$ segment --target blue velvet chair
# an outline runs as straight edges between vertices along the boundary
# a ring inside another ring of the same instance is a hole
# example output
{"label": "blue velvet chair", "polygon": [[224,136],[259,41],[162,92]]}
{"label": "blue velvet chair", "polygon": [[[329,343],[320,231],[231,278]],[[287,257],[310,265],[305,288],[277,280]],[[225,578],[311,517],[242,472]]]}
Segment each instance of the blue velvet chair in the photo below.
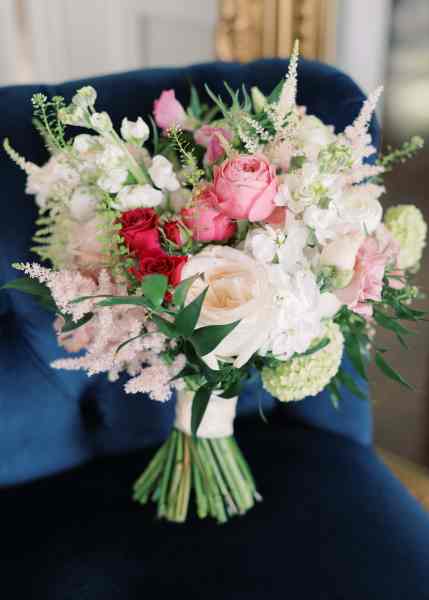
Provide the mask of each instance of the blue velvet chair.
{"label": "blue velvet chair", "polygon": [[[8,598],[72,599],[141,599],[151,593],[162,599],[173,593],[192,599],[245,599],[259,598],[419,600],[429,597],[429,517],[379,460],[372,447],[371,406],[342,389],[343,403],[336,412],[325,393],[292,405],[279,407],[257,384],[249,387],[240,399],[240,415],[236,427],[238,439],[253,469],[265,501],[246,516],[222,526],[192,518],[185,527],[157,522],[152,508],[133,505],[129,488],[171,426],[175,403],[160,404],[143,397],[124,396],[120,384],[108,384],[103,377],[89,378],[84,374],[50,370],[49,362],[61,354],[52,331],[51,318],[22,294],[1,292],[0,297],[0,490],[2,589],[11,586]],[[99,91],[98,105],[108,110],[117,126],[122,116],[146,116],[162,89],[174,88],[180,100],[187,102],[190,82],[202,93],[205,82],[222,95],[224,79],[233,87],[256,85],[268,93],[285,74],[288,61],[272,59],[246,65],[214,63],[183,68],[139,71],[52,86],[19,86],[0,89],[0,138],[10,137],[18,150],[37,164],[46,160],[46,152],[31,124],[31,95],[37,91],[70,98],[76,88],[91,82]],[[3,153],[0,157],[0,284],[16,276],[10,263],[28,258],[36,211],[31,198],[24,194],[24,177]],[[355,118],[365,97],[350,78],[329,66],[302,60],[299,69],[299,103],[340,131]],[[257,415],[259,401],[269,415],[269,425],[262,423]],[[380,140],[376,122],[370,128],[376,145]]]}

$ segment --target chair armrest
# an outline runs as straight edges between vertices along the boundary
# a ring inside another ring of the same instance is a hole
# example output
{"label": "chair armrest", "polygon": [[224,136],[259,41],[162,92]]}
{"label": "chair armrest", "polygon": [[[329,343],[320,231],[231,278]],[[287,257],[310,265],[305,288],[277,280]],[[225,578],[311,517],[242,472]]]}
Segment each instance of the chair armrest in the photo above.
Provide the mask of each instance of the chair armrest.
{"label": "chair armrest", "polygon": [[414,497],[429,511],[429,470],[391,452],[378,448],[377,451],[379,456],[382,460],[396,476],[405,486]]}

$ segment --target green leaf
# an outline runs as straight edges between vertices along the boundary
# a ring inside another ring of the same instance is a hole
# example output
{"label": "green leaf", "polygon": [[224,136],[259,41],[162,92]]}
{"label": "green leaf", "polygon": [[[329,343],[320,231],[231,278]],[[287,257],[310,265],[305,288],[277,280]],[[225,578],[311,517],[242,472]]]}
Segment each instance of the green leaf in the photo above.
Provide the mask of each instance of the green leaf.
{"label": "green leaf", "polygon": [[380,353],[376,351],[375,360],[376,364],[385,375],[394,381],[399,383],[409,390],[413,391],[416,389],[408,383],[395,369],[391,367]]}
{"label": "green leaf", "polygon": [[174,324],[155,314],[152,314],[151,318],[158,328],[160,332],[167,336],[171,338],[175,338],[179,336],[179,333],[176,328]]}
{"label": "green leaf", "polygon": [[184,305],[186,298],[188,292],[193,283],[202,275],[197,274],[184,280],[176,287],[173,296],[173,302],[175,306],[181,307]]}
{"label": "green leaf", "polygon": [[241,386],[241,381],[236,381],[225,389],[223,393],[219,394],[220,397],[228,399],[229,398],[233,398],[239,396],[241,390],[242,384]]}
{"label": "green leaf", "polygon": [[152,131],[152,141],[154,153],[154,155],[158,154],[159,146],[159,134],[157,126],[152,116],[148,116],[151,123]]}
{"label": "green leaf", "polygon": [[354,367],[358,373],[363,379],[367,380],[366,366],[364,357],[362,355],[361,345],[358,336],[352,335],[347,337],[347,351]]}
{"label": "green leaf", "polygon": [[354,378],[341,368],[337,374],[337,377],[343,385],[345,385],[353,395],[363,400],[368,400],[368,396],[365,393],[356,382]]}
{"label": "green leaf", "polygon": [[144,295],[154,307],[159,308],[164,300],[165,293],[168,287],[168,279],[165,275],[159,274],[154,274],[150,275],[146,275],[143,280],[141,284],[141,288]]}
{"label": "green leaf", "polygon": [[192,403],[191,422],[191,431],[194,436],[197,432],[205,413],[212,391],[211,387],[205,386],[201,386],[197,391],[194,396]]}
{"label": "green leaf", "polygon": [[191,336],[197,324],[208,288],[205,288],[203,292],[177,314],[175,323],[178,331],[182,336],[187,337]]}
{"label": "green leaf", "polygon": [[339,405],[341,401],[341,396],[336,383],[335,380],[331,380],[330,384],[327,387],[328,390],[330,394],[330,399],[333,406],[337,411],[339,409]]}
{"label": "green leaf", "polygon": [[199,355],[204,356],[213,351],[222,341],[225,337],[235,329],[240,322],[241,321],[236,321],[229,324],[208,326],[196,329],[190,339],[191,342]]}
{"label": "green leaf", "polygon": [[297,355],[298,356],[308,356],[313,354],[321,350],[327,346],[328,346],[330,342],[330,338],[326,337],[326,338],[321,339],[316,345],[308,349],[308,350],[301,354]]}
{"label": "green leaf", "polygon": [[127,305],[144,306],[149,308],[153,308],[153,306],[145,297],[139,296],[114,296],[106,299],[102,301],[97,303],[97,307],[108,307],[118,305]]}
{"label": "green leaf", "polygon": [[283,78],[276,86],[268,97],[268,102],[271,103],[275,103],[279,101],[285,80]]}
{"label": "green leaf", "polygon": [[42,296],[50,293],[49,288],[44,284],[39,282],[38,280],[27,277],[20,277],[3,285],[0,289],[13,289],[25,293],[37,296]]}
{"label": "green leaf", "polygon": [[202,108],[199,96],[197,91],[194,85],[191,85],[190,101],[190,105],[189,107],[192,114],[196,119],[200,119],[202,114]]}
{"label": "green leaf", "polygon": [[61,331],[63,333],[67,333],[72,331],[80,327],[90,321],[93,316],[93,312],[88,312],[90,313],[85,314],[82,318],[77,321],[73,321],[70,314],[63,314],[65,321]]}
{"label": "green leaf", "polygon": [[376,322],[381,326],[399,335],[397,336],[414,334],[414,332],[408,329],[399,323],[398,320],[393,318],[378,310],[375,310],[373,315]]}
{"label": "green leaf", "polygon": [[116,355],[118,354],[121,349],[131,342],[137,339],[146,335],[148,334],[146,333],[139,333],[138,335],[128,339],[120,344],[116,349],[115,354]]}
{"label": "green leaf", "polygon": [[46,285],[38,281],[38,280],[27,277],[21,277],[3,285],[0,289],[11,289],[34,296],[35,301],[43,308],[51,312],[58,312],[58,309],[49,289]]}

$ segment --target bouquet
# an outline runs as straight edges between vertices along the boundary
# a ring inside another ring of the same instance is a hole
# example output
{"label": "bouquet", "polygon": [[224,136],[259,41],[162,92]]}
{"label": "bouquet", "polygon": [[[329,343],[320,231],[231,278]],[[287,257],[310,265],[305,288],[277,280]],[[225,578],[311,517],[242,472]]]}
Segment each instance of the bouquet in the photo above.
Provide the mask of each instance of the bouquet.
{"label": "bouquet", "polygon": [[[298,55],[295,47],[285,79],[266,97],[258,88],[233,90],[225,83],[230,99],[227,103],[206,87],[208,106],[192,86],[188,110],[176,99],[174,90],[165,90],[154,103],[153,118],[124,119],[117,132],[108,114],[95,108],[97,93],[91,86],[79,89],[69,105],[62,97],[33,96],[34,122],[52,156],[42,167],[26,161],[5,141],[6,152],[27,174],[27,192],[34,195],[40,213],[32,249],[42,261],[13,265],[25,275],[3,287],[28,293],[56,315],[54,326],[60,345],[75,356],[55,360],[53,368],[86,371],[89,376],[106,372],[111,382],[128,373],[125,392],[148,395],[148,401],[164,402],[177,395],[176,418],[172,432],[134,486],[134,499],[143,504],[153,499],[159,516],[175,522],[185,522],[192,495],[199,518],[210,516],[221,523],[250,509],[260,498],[254,479],[232,433],[237,400],[243,383],[257,373],[265,389],[281,402],[297,401],[328,388],[334,407],[341,402],[340,386],[346,386],[357,396],[364,396],[358,382],[340,367],[345,348],[359,376],[364,377],[371,356],[388,377],[409,385],[387,362],[384,350],[375,343],[374,325],[389,329],[403,345],[409,331],[402,321],[420,321],[425,314],[411,306],[420,293],[412,283],[425,243],[426,225],[419,210],[410,204],[390,208],[384,216],[380,199],[385,191],[381,178],[396,162],[412,156],[423,143],[418,137],[377,160],[368,160],[375,152],[368,130],[380,89],[369,97],[355,121],[339,134],[296,103]],[[84,129],[70,137],[68,126]]]}

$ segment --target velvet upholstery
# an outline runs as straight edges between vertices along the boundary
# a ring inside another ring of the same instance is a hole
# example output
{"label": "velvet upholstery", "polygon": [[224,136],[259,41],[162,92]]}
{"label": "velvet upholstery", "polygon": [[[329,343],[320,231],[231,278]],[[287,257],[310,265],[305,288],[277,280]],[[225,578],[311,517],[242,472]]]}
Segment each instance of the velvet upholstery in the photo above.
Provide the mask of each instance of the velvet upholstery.
{"label": "velvet upholstery", "polygon": [[[429,518],[376,457],[371,446],[371,405],[344,391],[340,410],[333,410],[326,393],[282,408],[256,384],[250,385],[240,399],[241,418],[237,423],[238,438],[255,472],[265,501],[247,516],[223,527],[193,520],[185,527],[155,523],[152,509],[133,506],[129,498],[129,485],[146,464],[156,445],[169,433],[175,403],[158,404],[143,397],[123,395],[120,384],[108,384],[103,377],[89,378],[84,374],[50,370],[49,362],[60,354],[51,327],[51,318],[24,295],[0,292],[0,486],[0,513],[6,522],[2,525],[4,577],[19,598],[131,599],[155,592],[160,599],[175,591],[190,598],[271,598],[372,599],[429,598]],[[271,90],[287,70],[287,60],[265,60],[246,65],[215,63],[180,69],[147,70],[91,79],[99,94],[99,106],[108,110],[117,126],[121,117],[146,116],[163,88],[174,88],[180,100],[187,102],[191,81],[201,93],[206,81],[214,91],[223,94],[223,79],[233,87],[258,85],[264,93]],[[300,61],[298,102],[340,131],[355,118],[365,97],[348,77],[330,67],[314,62]],[[16,276],[9,263],[27,258],[36,212],[31,199],[24,194],[24,175],[1,153],[0,283]],[[69,96],[87,80],[52,86],[20,86],[0,89],[0,138],[10,137],[18,150],[39,164],[47,157],[31,125],[30,95],[36,91]],[[269,425],[264,425],[257,416],[259,403],[269,416]],[[376,145],[380,141],[375,121],[370,129]]]}

